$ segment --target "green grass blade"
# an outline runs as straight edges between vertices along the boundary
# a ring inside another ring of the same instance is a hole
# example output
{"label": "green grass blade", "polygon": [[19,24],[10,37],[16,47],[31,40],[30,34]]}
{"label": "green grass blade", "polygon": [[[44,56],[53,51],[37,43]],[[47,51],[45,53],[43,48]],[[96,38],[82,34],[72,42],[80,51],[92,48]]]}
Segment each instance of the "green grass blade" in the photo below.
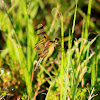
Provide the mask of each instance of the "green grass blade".
{"label": "green grass blade", "polygon": [[31,70],[31,65],[32,67],[31,63],[32,65],[31,58],[31,52],[30,41],[31,43],[30,38],[30,25],[28,15],[27,17],[27,64],[28,72],[32,71]]}
{"label": "green grass blade", "polygon": [[64,60],[64,35],[63,22],[63,17],[60,12],[61,25],[61,31],[62,43],[62,50],[61,63],[61,68],[60,73],[61,83],[60,96],[60,100],[63,100],[63,72]]}
{"label": "green grass blade", "polygon": [[[78,0],[76,0],[75,14],[74,14],[73,26],[72,26],[72,38],[73,38],[74,28],[75,27],[76,13],[77,12],[77,4],[78,4]],[[74,100],[75,99],[76,89],[77,89],[77,81],[78,81],[78,77],[76,81],[75,87],[73,92],[73,95],[72,95],[72,100]],[[71,47],[72,47],[72,39],[71,39]],[[73,69],[73,70],[75,70]],[[70,51],[71,52],[71,51]],[[70,59],[71,60],[71,59]],[[71,61],[70,61],[71,62]],[[73,67],[72,67],[73,68]],[[74,71],[75,72],[75,71]]]}
{"label": "green grass blade", "polygon": [[87,17],[86,21],[85,34],[85,38],[88,39],[88,32],[90,21],[91,9],[91,4],[92,0],[89,0],[88,7]]}

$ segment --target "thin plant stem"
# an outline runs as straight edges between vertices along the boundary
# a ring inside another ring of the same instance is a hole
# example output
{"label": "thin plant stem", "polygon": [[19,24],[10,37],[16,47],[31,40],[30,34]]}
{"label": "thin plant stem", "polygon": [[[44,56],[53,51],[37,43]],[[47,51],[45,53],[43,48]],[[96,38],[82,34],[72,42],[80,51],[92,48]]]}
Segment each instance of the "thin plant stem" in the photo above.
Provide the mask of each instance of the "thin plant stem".
{"label": "thin plant stem", "polygon": [[63,22],[63,17],[61,13],[58,15],[60,15],[61,23],[61,31],[62,43],[62,51],[61,64],[61,69],[60,73],[61,81],[61,89],[60,96],[60,100],[63,100],[63,72],[64,60],[64,35]]}

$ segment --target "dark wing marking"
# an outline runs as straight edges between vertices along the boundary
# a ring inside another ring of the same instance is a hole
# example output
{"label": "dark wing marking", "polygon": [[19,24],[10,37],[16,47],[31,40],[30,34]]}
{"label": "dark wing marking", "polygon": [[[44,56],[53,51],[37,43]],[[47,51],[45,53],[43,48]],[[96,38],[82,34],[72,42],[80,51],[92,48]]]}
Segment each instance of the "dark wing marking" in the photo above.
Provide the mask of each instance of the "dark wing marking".
{"label": "dark wing marking", "polygon": [[43,25],[41,24],[39,24],[36,29],[35,31],[42,29],[43,29]]}
{"label": "dark wing marking", "polygon": [[36,43],[34,48],[39,52],[40,52],[44,51],[42,50],[46,48],[45,47],[46,41],[43,39],[41,40],[40,41]]}
{"label": "dark wing marking", "polygon": [[38,57],[45,58],[47,56],[48,52],[48,47],[49,41],[45,42],[47,41],[43,41],[45,40],[44,39],[40,40],[40,41],[36,43],[34,48],[36,49],[38,53]]}
{"label": "dark wing marking", "polygon": [[37,34],[40,39],[44,39],[43,38],[46,40],[49,40],[49,38],[45,31],[44,30],[42,23],[41,25],[40,23],[37,27],[36,32],[37,30]]}
{"label": "dark wing marking", "polygon": [[38,53],[38,56],[41,58],[45,58],[47,55],[49,51],[47,47],[45,47],[45,49],[41,52]]}

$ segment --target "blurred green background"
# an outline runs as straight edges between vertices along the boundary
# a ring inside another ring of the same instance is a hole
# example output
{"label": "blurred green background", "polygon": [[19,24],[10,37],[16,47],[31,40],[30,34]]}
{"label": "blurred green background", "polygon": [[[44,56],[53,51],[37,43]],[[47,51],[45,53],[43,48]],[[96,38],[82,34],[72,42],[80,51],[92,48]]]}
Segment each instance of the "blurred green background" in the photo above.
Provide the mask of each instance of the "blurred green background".
{"label": "blurred green background", "polygon": [[[100,43],[100,4],[100,0],[59,0],[0,0],[0,100],[18,100],[16,99],[23,100],[92,100],[99,100],[100,98]],[[34,71],[34,62],[38,60],[37,52],[34,48],[35,44],[39,39],[35,31],[36,27],[40,23],[44,25],[44,29],[49,36],[50,40],[54,40],[55,36],[56,37],[60,38],[59,45],[55,47],[55,49],[52,48],[51,53],[45,58],[37,71]],[[64,33],[64,38],[60,35]],[[64,44],[64,52],[62,48],[63,48],[63,42]],[[59,15],[61,12],[62,16]]]}

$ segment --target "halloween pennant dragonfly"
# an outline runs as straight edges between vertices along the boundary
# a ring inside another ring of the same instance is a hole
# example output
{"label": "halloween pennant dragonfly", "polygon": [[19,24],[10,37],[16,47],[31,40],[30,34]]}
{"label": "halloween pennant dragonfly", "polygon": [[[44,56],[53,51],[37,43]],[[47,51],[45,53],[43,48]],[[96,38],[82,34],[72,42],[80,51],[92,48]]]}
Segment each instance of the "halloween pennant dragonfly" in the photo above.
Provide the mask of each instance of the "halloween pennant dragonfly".
{"label": "halloween pennant dragonfly", "polygon": [[57,38],[56,37],[54,41],[49,40],[49,38],[45,31],[44,31],[42,23],[41,25],[40,23],[37,27],[36,32],[37,30],[37,34],[40,39],[41,40],[36,43],[34,48],[35,48],[38,53],[39,60],[38,61],[35,67],[35,71],[39,65],[46,56],[48,55],[49,51],[49,47],[53,45],[54,48],[58,43],[59,39]]}

